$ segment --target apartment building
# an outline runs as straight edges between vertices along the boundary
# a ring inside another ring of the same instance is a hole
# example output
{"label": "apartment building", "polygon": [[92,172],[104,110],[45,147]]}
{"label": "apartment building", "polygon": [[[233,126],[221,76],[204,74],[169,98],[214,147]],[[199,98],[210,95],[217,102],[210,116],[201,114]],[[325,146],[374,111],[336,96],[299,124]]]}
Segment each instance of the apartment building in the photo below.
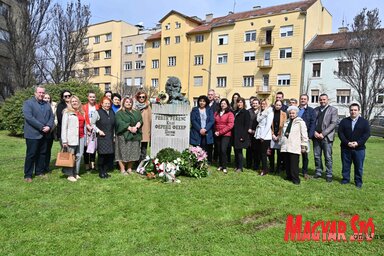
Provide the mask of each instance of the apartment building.
{"label": "apartment building", "polygon": [[[151,86],[150,81],[146,81],[145,74],[145,70],[152,67],[159,68],[159,62],[149,63],[146,62],[146,57],[145,40],[150,36],[158,31],[156,28],[144,30],[142,26],[139,27],[139,32],[137,35],[133,35],[122,37],[122,71],[120,72],[122,75],[122,87],[121,93],[124,94],[128,93],[136,88],[141,88]],[[156,88],[159,85],[155,83],[151,85]]]}
{"label": "apartment building", "polygon": [[320,0],[309,0],[262,8],[255,8],[249,11],[236,13],[230,12],[225,16],[215,18],[209,13],[204,21],[194,17],[190,17],[175,11],[170,12],[160,20],[162,31],[147,38],[147,63],[157,59],[160,63],[159,68],[146,69],[146,77],[154,84],[158,83],[162,91],[168,76],[176,76],[180,78],[183,88],[183,92],[191,101],[211,88],[215,89],[223,97],[229,97],[236,92],[248,99],[252,95],[272,99],[276,91],[283,91],[287,98],[298,97],[303,80],[304,46],[317,34],[331,33],[332,17]]}
{"label": "apartment building", "polygon": [[123,21],[110,20],[105,22],[94,24],[89,26],[87,36],[84,40],[84,44],[86,44],[89,52],[78,66],[83,72],[83,77],[89,77],[90,82],[98,86],[103,90],[111,90],[115,92],[120,92],[123,81],[121,70],[122,70],[122,57],[123,47],[122,38],[133,35],[137,35],[139,32],[139,28]]}

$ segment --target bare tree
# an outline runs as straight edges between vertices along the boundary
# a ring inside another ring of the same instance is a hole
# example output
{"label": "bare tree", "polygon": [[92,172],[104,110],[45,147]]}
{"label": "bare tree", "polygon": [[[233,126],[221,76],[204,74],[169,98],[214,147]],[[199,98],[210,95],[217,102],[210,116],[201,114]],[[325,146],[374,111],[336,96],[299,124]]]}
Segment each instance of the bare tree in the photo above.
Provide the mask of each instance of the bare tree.
{"label": "bare tree", "polygon": [[[55,83],[65,82],[69,80],[74,70],[75,65],[82,62],[85,63],[88,61],[88,53],[86,40],[87,29],[91,15],[90,9],[90,5],[83,5],[80,0],[68,2],[65,11],[60,4],[56,3],[53,7],[50,13],[52,18],[49,29],[50,29],[50,33],[45,36],[46,44],[39,53],[39,68],[44,77],[47,82],[53,81]],[[88,79],[90,75],[88,71],[88,75],[87,73],[81,75]]]}
{"label": "bare tree", "polygon": [[340,79],[350,85],[356,91],[358,103],[361,105],[361,113],[363,117],[369,120],[373,114],[378,114],[382,113],[384,109],[383,105],[376,104],[376,99],[380,93],[383,93],[384,87],[384,54],[383,49],[384,43],[384,30],[380,28],[380,22],[378,9],[368,11],[364,8],[359,14],[355,16],[354,21],[351,27],[351,32],[344,33],[347,47],[343,54],[343,62],[341,66],[339,64],[339,71],[335,73]]}
{"label": "bare tree", "polygon": [[22,1],[16,1],[13,10],[8,13],[6,23],[9,37],[6,44],[11,58],[13,71],[12,73],[14,82],[10,91],[12,95],[16,89],[28,87],[34,83],[34,68],[36,57],[35,52],[41,43],[41,34],[45,31],[48,21],[47,13],[51,3],[51,0],[27,0]]}

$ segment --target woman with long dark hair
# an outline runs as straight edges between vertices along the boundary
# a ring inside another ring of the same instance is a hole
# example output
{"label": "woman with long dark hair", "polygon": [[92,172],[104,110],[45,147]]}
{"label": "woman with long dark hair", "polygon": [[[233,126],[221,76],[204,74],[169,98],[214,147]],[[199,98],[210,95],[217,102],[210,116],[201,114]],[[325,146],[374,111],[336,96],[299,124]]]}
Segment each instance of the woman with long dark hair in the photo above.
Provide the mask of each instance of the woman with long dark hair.
{"label": "woman with long dark hair", "polygon": [[72,95],[72,94],[68,89],[67,91],[66,89],[62,91],[60,95],[60,101],[57,106],[56,110],[57,124],[57,138],[59,138],[61,142],[61,133],[62,122],[63,110],[67,108],[70,103],[70,99]]}
{"label": "woman with long dark hair", "polygon": [[192,109],[190,119],[191,119],[190,140],[190,144],[194,146],[199,146],[203,148],[207,153],[208,162],[211,163],[212,161],[212,154],[213,136],[214,120],[214,116],[212,110],[209,106],[209,101],[207,96],[201,95],[198,99],[198,106]]}
{"label": "woman with long dark hair", "polygon": [[250,115],[246,108],[245,99],[240,96],[237,100],[237,109],[235,112],[235,116],[233,134],[233,142],[235,154],[235,172],[243,172],[243,149],[248,147],[250,142],[249,138],[248,131],[250,120]]}
{"label": "woman with long dark hair", "polygon": [[[272,133],[271,147],[271,153],[269,156],[269,161],[271,173],[272,172],[280,173],[282,165],[282,161],[283,159],[281,155],[280,148],[279,138],[281,138],[282,131],[285,121],[286,123],[287,118],[286,111],[285,113],[282,109],[283,104],[281,100],[277,100],[274,104],[274,115],[271,129]],[[275,168],[275,151],[277,156],[276,169]]]}
{"label": "woman with long dark hair", "polygon": [[217,112],[214,113],[215,125],[215,135],[217,143],[219,150],[219,165],[218,170],[223,171],[226,175],[227,171],[227,151],[231,138],[232,133],[232,129],[234,125],[234,116],[230,108],[229,102],[226,98],[220,99],[220,107]]}

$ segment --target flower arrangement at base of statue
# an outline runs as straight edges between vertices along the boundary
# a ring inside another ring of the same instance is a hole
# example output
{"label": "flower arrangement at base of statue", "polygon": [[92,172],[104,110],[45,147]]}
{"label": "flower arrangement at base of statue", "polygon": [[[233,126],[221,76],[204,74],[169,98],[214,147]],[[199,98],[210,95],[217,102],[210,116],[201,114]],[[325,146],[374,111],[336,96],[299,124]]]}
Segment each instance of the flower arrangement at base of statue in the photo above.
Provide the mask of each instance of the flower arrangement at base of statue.
{"label": "flower arrangement at base of statue", "polygon": [[179,174],[186,176],[199,178],[208,176],[208,172],[207,153],[200,147],[190,147],[181,153],[171,148],[167,148],[163,149],[157,154],[156,158],[152,159],[148,156],[140,163],[137,169],[137,173],[144,175],[149,179],[162,178],[166,182],[173,183],[171,182],[180,183],[180,180],[176,178]]}

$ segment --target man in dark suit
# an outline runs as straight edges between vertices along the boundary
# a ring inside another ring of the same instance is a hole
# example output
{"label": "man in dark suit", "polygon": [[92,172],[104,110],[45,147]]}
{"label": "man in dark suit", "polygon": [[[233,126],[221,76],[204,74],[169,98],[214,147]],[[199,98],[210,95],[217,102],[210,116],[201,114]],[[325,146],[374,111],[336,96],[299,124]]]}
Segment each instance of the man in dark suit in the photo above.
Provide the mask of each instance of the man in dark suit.
{"label": "man in dark suit", "polygon": [[280,91],[276,93],[275,101],[281,101],[283,104],[281,110],[284,110],[282,111],[287,112],[288,106],[284,104],[284,93]]}
{"label": "man in dark suit", "polygon": [[[309,96],[306,94],[302,94],[300,97],[300,103],[298,116],[302,118],[306,124],[307,128],[308,136],[308,146],[307,148],[309,149],[310,144],[309,140],[313,138],[315,130],[316,115],[313,108],[309,106],[308,105]],[[303,175],[306,180],[310,178],[308,174],[308,151],[302,153],[302,171]]]}
{"label": "man in dark suit", "polygon": [[54,116],[50,105],[44,101],[45,89],[42,87],[35,87],[35,96],[30,99],[25,101],[23,105],[24,123],[24,136],[26,140],[26,147],[27,145],[24,169],[24,180],[27,182],[32,182],[32,177],[34,170],[36,176],[44,176],[45,159],[47,148],[47,136],[49,136],[50,131],[53,127],[54,123]]}
{"label": "man in dark suit", "polygon": [[[209,107],[212,111],[213,113],[217,112],[217,111],[219,108],[220,107],[218,102],[216,102],[215,98],[216,94],[214,89],[209,89],[207,95],[209,102]],[[215,136],[214,135],[214,140],[213,149],[210,150],[213,152],[213,156],[212,160],[217,162],[219,154],[217,149],[218,149]],[[212,145],[209,145],[209,147],[212,147]]]}
{"label": "man in dark suit", "polygon": [[343,178],[340,184],[348,184],[350,181],[350,177],[351,165],[353,161],[354,167],[354,179],[356,187],[361,188],[363,183],[362,179],[363,171],[363,165],[365,157],[365,144],[370,136],[370,127],[368,121],[358,115],[360,115],[360,106],[356,103],[352,103],[349,108],[350,113],[350,117],[345,118],[340,122],[338,130],[338,135],[341,141],[341,145],[342,173]]}
{"label": "man in dark suit", "polygon": [[325,162],[326,170],[326,182],[332,182],[332,163],[332,151],[333,143],[335,135],[335,129],[337,124],[338,116],[338,112],[336,108],[329,105],[329,100],[327,94],[321,94],[319,100],[320,106],[315,108],[316,118],[315,129],[313,141],[314,151],[315,166],[316,172],[314,178],[316,179],[321,177],[323,172],[322,153],[324,153]]}

